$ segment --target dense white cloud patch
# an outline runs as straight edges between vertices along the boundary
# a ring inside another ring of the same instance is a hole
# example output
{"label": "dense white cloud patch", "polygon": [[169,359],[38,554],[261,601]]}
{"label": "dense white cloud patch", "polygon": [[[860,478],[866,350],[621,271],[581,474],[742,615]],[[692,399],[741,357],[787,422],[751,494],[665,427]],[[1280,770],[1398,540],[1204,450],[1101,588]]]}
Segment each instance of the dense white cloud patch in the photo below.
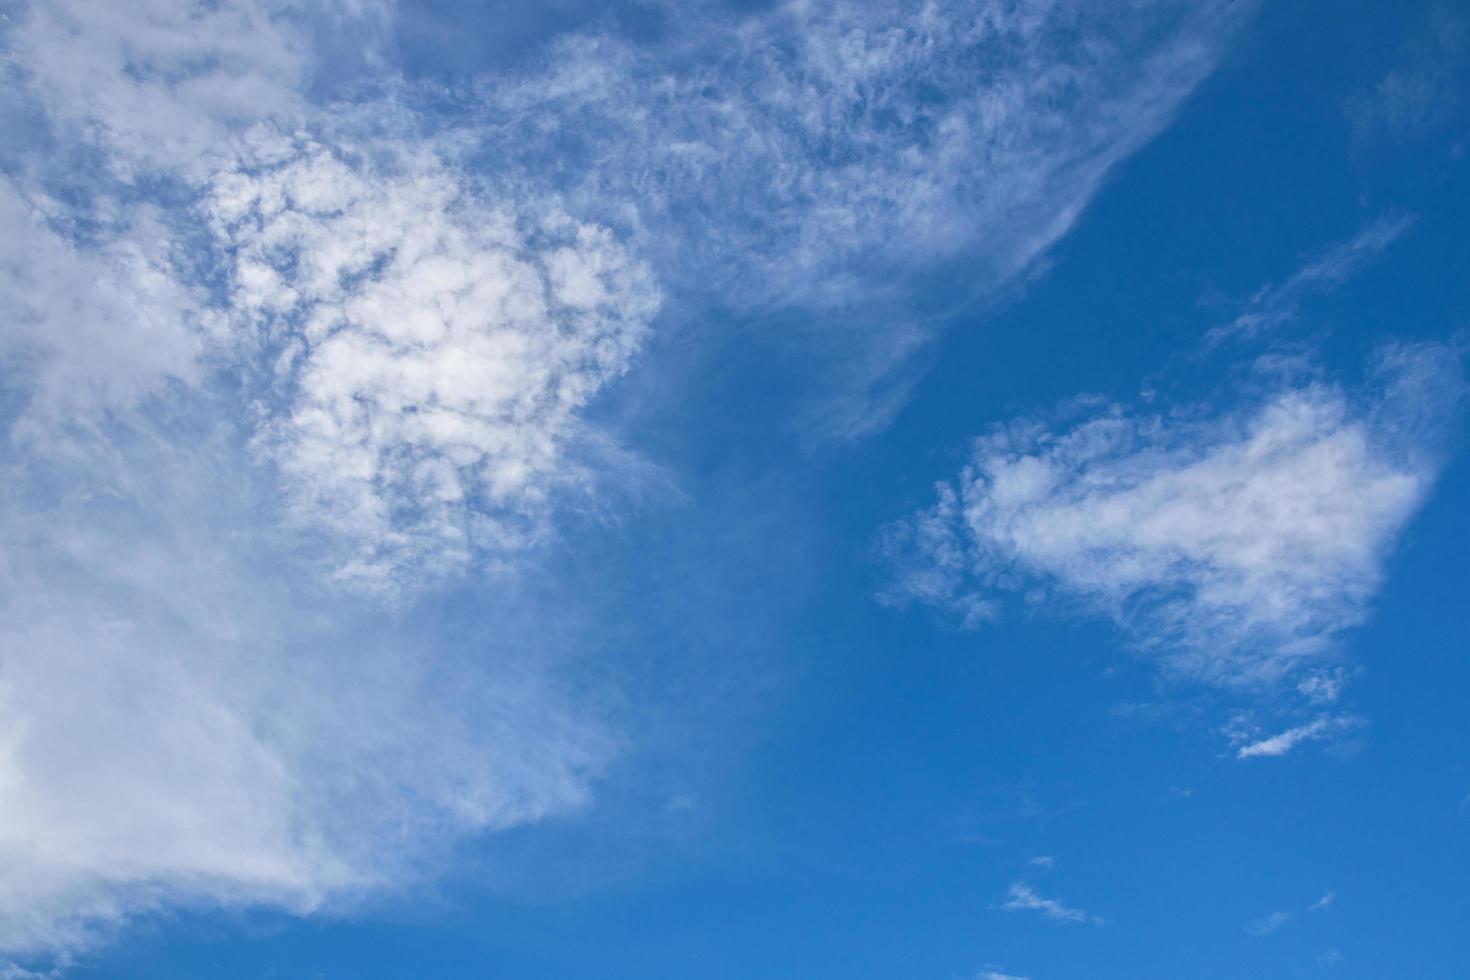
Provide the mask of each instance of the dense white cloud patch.
{"label": "dense white cloud patch", "polygon": [[1312,662],[1339,632],[1361,622],[1380,579],[1383,560],[1401,528],[1422,502],[1436,473],[1435,431],[1463,394],[1457,353],[1439,346],[1388,350],[1374,391],[1355,394],[1325,382],[1302,383],[1222,414],[1130,415],[1116,410],[1059,430],[1032,419],[1001,427],[977,442],[974,457],[956,482],[940,485],[937,505],[890,529],[885,541],[898,570],[889,601],[925,601],[954,608],[973,624],[996,612],[1002,596],[1021,592],[1032,602],[1064,601],[1109,615],[1180,674],[1215,683],[1267,682]]}
{"label": "dense white cloud patch", "polygon": [[246,342],[265,346],[275,373],[261,441],[280,469],[302,518],[337,534],[349,544],[338,574],[372,587],[462,567],[477,553],[511,549],[532,536],[553,482],[567,478],[560,449],[574,433],[577,412],[609,380],[626,369],[660,303],[650,275],[604,228],[575,221],[558,210],[498,205],[433,162],[374,162],[316,144],[293,146],[272,140],[238,168],[215,178],[209,208],[213,226],[231,254],[231,313]]}
{"label": "dense white cloud patch", "polygon": [[542,634],[533,645],[508,621],[494,641],[445,649],[426,632],[347,608],[314,586],[283,535],[260,527],[268,493],[245,468],[224,464],[233,438],[226,427],[202,424],[155,402],[153,412],[171,423],[83,435],[0,473],[0,875],[0,950],[19,954],[83,948],[140,912],[166,907],[237,909],[256,904],[305,913],[412,880],[438,845],[464,833],[508,827],[580,807],[614,742],[604,723],[554,680]]}

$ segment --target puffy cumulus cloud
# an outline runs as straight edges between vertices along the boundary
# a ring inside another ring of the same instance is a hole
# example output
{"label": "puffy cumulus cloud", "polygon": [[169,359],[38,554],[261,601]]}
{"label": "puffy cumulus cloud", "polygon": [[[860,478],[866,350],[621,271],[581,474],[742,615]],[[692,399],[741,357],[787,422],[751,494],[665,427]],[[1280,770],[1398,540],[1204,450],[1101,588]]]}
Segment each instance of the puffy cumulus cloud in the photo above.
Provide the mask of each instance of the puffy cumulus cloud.
{"label": "puffy cumulus cloud", "polygon": [[155,403],[153,415],[168,422],[76,435],[65,447],[4,466],[0,514],[0,651],[0,875],[0,951],[18,955],[83,950],[137,914],[164,908],[236,909],[261,905],[296,912],[346,905],[421,875],[440,846],[464,834],[505,828],[579,808],[615,740],[596,712],[559,682],[544,630],[533,642],[506,618],[494,642],[443,645],[427,630],[348,608],[314,587],[286,537],[260,525],[270,492],[245,468],[228,464],[232,432],[196,418],[197,404],[171,410]]}
{"label": "puffy cumulus cloud", "polygon": [[674,17],[669,43],[636,46],[598,35],[567,38],[548,56],[544,66],[517,79],[492,78],[483,85],[487,148],[499,159],[553,173],[569,198],[658,235],[672,275],[720,290],[719,302],[746,308],[768,304],[850,304],[856,294],[868,299],[936,260],[964,253],[970,278],[988,290],[1023,269],[1068,229],[1112,165],[1159,129],[1213,64],[1246,5],[1145,3],[1105,11],[1049,2],[907,2],[867,4],[830,1],[780,4],[765,14],[729,19],[702,8]]}
{"label": "puffy cumulus cloud", "polygon": [[1212,416],[1198,410],[1167,416],[1129,415],[1117,409],[1060,430],[1033,419],[1006,425],[977,441],[972,461],[956,482],[941,485],[936,506],[890,528],[883,542],[897,570],[888,601],[924,601],[954,608],[973,623],[997,613],[1004,595],[1021,593],[1031,602],[1061,602],[1109,615],[1178,674],[1218,684],[1267,682],[1311,664],[1340,632],[1360,622],[1379,583],[1384,556],[1433,483],[1438,463],[1437,432],[1464,394],[1458,352],[1438,346],[1387,349],[1371,390],[1353,393],[1322,381],[1289,386],[1251,404]]}
{"label": "puffy cumulus cloud", "polygon": [[338,574],[375,589],[464,567],[477,552],[499,553],[532,537],[553,484],[571,479],[561,449],[574,436],[578,412],[603,385],[626,369],[660,303],[651,275],[605,228],[574,220],[555,208],[536,209],[499,202],[430,160],[369,161],[364,155],[309,142],[295,145],[272,139],[255,148],[245,164],[215,178],[209,203],[211,223],[230,256],[230,312],[243,342],[271,355],[274,377],[262,404],[262,444],[280,469],[300,517],[340,535],[347,545]]}

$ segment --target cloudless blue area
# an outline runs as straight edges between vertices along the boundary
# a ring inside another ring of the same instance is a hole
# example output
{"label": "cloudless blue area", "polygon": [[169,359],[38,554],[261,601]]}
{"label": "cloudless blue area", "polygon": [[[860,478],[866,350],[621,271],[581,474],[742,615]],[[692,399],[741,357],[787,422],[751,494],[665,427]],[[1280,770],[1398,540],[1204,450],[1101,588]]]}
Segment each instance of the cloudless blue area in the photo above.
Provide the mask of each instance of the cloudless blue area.
{"label": "cloudless blue area", "polygon": [[[629,728],[637,750],[608,776],[589,812],[489,837],[452,856],[443,879],[349,920],[194,916],[150,920],[77,967],[75,977],[972,978],[987,970],[1033,978],[1450,978],[1470,976],[1470,566],[1470,460],[1456,443],[1437,489],[1398,545],[1368,624],[1345,637],[1345,661],[1360,667],[1345,698],[1369,724],[1351,746],[1237,761],[1217,737],[1229,693],[1170,690],[1105,620],[1017,614],[966,632],[925,608],[894,609],[874,601],[884,576],[871,548],[876,529],[933,502],[933,485],[963,466],[970,439],[991,425],[1086,392],[1136,405],[1145,387],[1192,400],[1228,399],[1234,359],[1180,360],[1238,304],[1382,214],[1412,215],[1411,229],[1349,283],[1303,300],[1302,328],[1320,333],[1326,369],[1349,378],[1384,339],[1443,340],[1470,325],[1470,187],[1464,156],[1465,107],[1436,134],[1357,143],[1344,104],[1395,66],[1430,18],[1421,4],[1346,3],[1268,5],[1163,134],[1119,167],[1033,284],[1001,310],[957,316],[937,342],[907,403],[887,429],[846,446],[810,446],[789,422],[798,407],[755,324],[720,324],[723,347],[693,353],[674,336],[655,336],[639,371],[676,382],[658,392],[615,390],[597,410],[682,474],[689,501],[587,529],[558,574],[610,599],[609,655],[636,650],[645,662]],[[462,74],[498,65],[553,32],[596,20],[636,36],[659,29],[650,11],[592,15],[572,5],[479,12],[440,2],[408,6],[401,54],[410,72]],[[996,909],[1019,879],[1107,922],[1069,923]],[[420,615],[474,622],[476,600],[470,588]],[[1292,918],[1264,936],[1249,927],[1277,910]],[[1330,891],[1330,908],[1306,910]]]}

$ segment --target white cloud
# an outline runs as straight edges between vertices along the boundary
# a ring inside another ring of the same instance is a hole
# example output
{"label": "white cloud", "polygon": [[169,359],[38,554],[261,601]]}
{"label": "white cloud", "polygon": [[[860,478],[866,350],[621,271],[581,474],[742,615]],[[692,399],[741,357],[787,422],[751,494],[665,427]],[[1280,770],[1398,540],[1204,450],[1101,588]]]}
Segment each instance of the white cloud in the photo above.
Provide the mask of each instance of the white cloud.
{"label": "white cloud", "polygon": [[[511,581],[479,601],[497,639],[446,646],[405,607],[389,616],[319,583],[311,538],[322,537],[341,577],[378,591],[422,583],[535,532],[553,490],[580,477],[562,451],[586,433],[576,416],[601,385],[625,369],[658,302],[648,275],[605,230],[528,198],[502,195],[442,164],[434,148],[396,134],[376,140],[302,135],[332,128],[315,119],[287,128],[311,68],[294,7],[152,2],[144,10],[70,1],[26,8],[3,37],[22,83],[6,94],[43,109],[57,165],[32,152],[0,181],[0,289],[14,315],[0,326],[6,398],[25,406],[0,446],[0,878],[0,952],[66,959],[141,913],[174,908],[338,908],[417,878],[441,844],[579,809],[618,740],[594,710],[558,682],[556,634],[575,602],[518,601]],[[373,123],[401,118],[385,103]]]}
{"label": "white cloud", "polygon": [[63,419],[91,416],[103,407],[128,406],[169,379],[195,381],[200,376],[198,357],[215,317],[201,305],[201,295],[176,277],[166,232],[154,208],[134,208],[126,227],[96,246],[78,245],[51,227],[48,218],[61,208],[44,195],[28,195],[6,178],[0,177],[0,294],[7,298],[7,314],[0,322],[0,352],[5,353],[10,371],[23,376],[30,424],[47,428]]}
{"label": "white cloud", "polygon": [[147,0],[121,5],[101,0],[47,0],[18,7],[4,41],[25,73],[25,94],[35,99],[63,136],[92,141],[105,149],[109,166],[120,177],[131,178],[161,169],[182,171],[193,177],[206,177],[228,151],[230,138],[240,127],[271,119],[289,125],[309,111],[304,93],[319,65],[311,28],[367,39],[382,27],[391,5],[373,0],[328,0],[309,11],[291,0]]}
{"label": "white cloud", "polygon": [[952,608],[972,624],[994,614],[1007,594],[1023,593],[1032,602],[1064,602],[1109,616],[1180,675],[1222,684],[1271,681],[1310,664],[1329,650],[1333,637],[1363,620],[1380,579],[1384,556],[1433,483],[1438,465],[1437,427],[1453,413],[1464,388],[1456,351],[1432,346],[1386,350],[1373,387],[1358,394],[1320,381],[1290,385],[1246,406],[1211,415],[1197,408],[1167,416],[1130,416],[1116,408],[1069,427],[1052,430],[1039,420],[1020,420],[979,439],[971,462],[954,484],[940,484],[938,505],[889,529],[882,542],[895,564],[896,581],[884,596],[890,602],[924,601]]}
{"label": "white cloud", "polygon": [[1332,704],[1339,698],[1346,680],[1347,671],[1337,668],[1328,670],[1322,670],[1308,673],[1297,685],[1297,691],[1313,704]]}
{"label": "white cloud", "polygon": [[996,969],[986,968],[980,971],[976,976],[976,980],[1029,980],[1029,978],[1023,976],[1007,973]]}
{"label": "white cloud", "polygon": [[[902,276],[928,258],[966,248],[993,281],[1010,276],[1065,232],[1110,166],[1154,133],[1209,69],[1240,13],[1227,4],[1148,4],[1102,16],[1051,2],[850,4],[839,2],[777,4],[767,15],[730,20],[700,8],[673,45],[637,47],[602,37],[567,38],[548,58],[548,73],[486,82],[485,95],[506,118],[505,140],[543,139],[573,189],[595,207],[636,202],[643,222],[697,218],[700,235],[680,231],[670,244],[684,255],[684,271],[702,277],[733,272],[743,289],[724,303],[814,298],[849,302],[869,257]],[[1086,47],[1068,43],[1079,33],[1090,37]]]}
{"label": "white cloud", "polygon": [[1211,346],[1229,339],[1252,338],[1279,328],[1298,317],[1303,299],[1309,294],[1330,292],[1346,283],[1386,250],[1412,227],[1413,218],[1405,215],[1385,215],[1368,222],[1351,238],[1333,245],[1282,282],[1261,287],[1251,299],[1246,309],[1229,324],[1211,330],[1206,338],[1206,345]]}
{"label": "white cloud", "polygon": [[995,907],[1007,911],[1035,911],[1050,919],[1063,922],[1069,922],[1102,924],[1104,920],[1080,909],[1071,907],[1058,900],[1042,897],[1026,882],[1019,881],[1011,884],[1006,901]]}
{"label": "white cloud", "polygon": [[[1293,913],[1285,911],[1274,911],[1247,924],[1246,929],[1251,935],[1264,936],[1275,932],[1292,921],[1294,917]],[[1329,890],[1317,901],[1307,907],[1306,912],[1325,911],[1331,907],[1335,898],[1335,893]],[[1330,963],[1328,959],[1324,958],[1324,963]]]}
{"label": "white cloud", "polygon": [[1247,931],[1253,935],[1262,936],[1275,932],[1290,921],[1292,917],[1290,913],[1281,911],[1275,911],[1247,925]]}
{"label": "white cloud", "polygon": [[1075,222],[1113,167],[1159,131],[1213,66],[1252,4],[1160,2],[1099,10],[1048,2],[923,2],[867,3],[780,3],[758,16],[731,17],[702,6],[671,14],[670,43],[634,45],[603,36],[567,37],[534,72],[485,79],[478,94],[488,108],[478,138],[483,152],[532,184],[550,174],[570,208],[631,234],[674,292],[746,315],[801,311],[782,323],[789,342],[811,345],[807,386],[821,392],[808,424],[820,437],[849,438],[877,428],[903,401],[912,378],[901,370],[934,333],[929,317],[913,315],[915,277],[962,262],[968,298],[987,302],[1026,273]]}
{"label": "white cloud", "polygon": [[544,630],[533,641],[507,617],[497,642],[446,648],[429,631],[349,607],[314,589],[285,537],[260,526],[270,495],[243,467],[224,465],[230,429],[188,418],[197,406],[152,403],[153,414],[170,422],[84,435],[4,469],[0,572],[0,647],[7,651],[0,683],[0,865],[7,885],[0,900],[0,949],[17,952],[84,947],[137,913],[160,907],[240,907],[258,903],[302,913],[413,880],[427,852],[461,834],[508,827],[579,808],[615,742],[603,723],[556,683]]}
{"label": "white cloud", "polygon": [[1278,757],[1286,754],[1305,741],[1327,739],[1358,726],[1358,719],[1341,717],[1323,717],[1265,738],[1248,742],[1237,749],[1236,756],[1240,759],[1263,757]]}
{"label": "white cloud", "polygon": [[[543,660],[544,622],[490,650],[449,651],[313,577],[319,537],[338,582],[395,595],[499,558],[540,534],[553,495],[584,478],[569,448],[596,436],[580,418],[595,394],[629,367],[660,301],[645,255],[665,274],[741,310],[783,303],[828,304],[871,275],[971,254],[987,289],[1018,275],[1066,231],[1112,166],[1159,128],[1213,63],[1234,15],[1170,2],[1089,19],[1052,4],[784,5],[761,17],[692,28],[680,43],[641,49],[585,37],[563,44],[548,71],[484,81],[485,106],[466,119],[433,119],[391,99],[323,110],[306,94],[322,74],[321,33],[368,39],[386,23],[383,4],[353,0],[306,8],[294,2],[59,0],[17,8],[0,36],[7,58],[6,104],[37,129],[4,157],[0,291],[19,313],[2,325],[7,395],[25,400],[24,426],[7,430],[0,482],[0,706],[0,948],[22,952],[82,948],[136,914],[171,907],[272,906],[306,913],[411,879],[436,843],[577,809],[616,740]],[[896,328],[857,374],[880,374],[923,341],[921,328]]]}
{"label": "white cloud", "polygon": [[264,398],[261,443],[279,468],[300,516],[346,541],[337,575],[373,589],[418,582],[466,567],[474,555],[514,549],[533,537],[555,484],[571,479],[562,449],[577,434],[577,414],[606,382],[625,371],[661,301],[650,274],[604,228],[575,221],[558,210],[499,202],[459,180],[435,161],[366,159],[364,153],[271,139],[234,170],[215,177],[210,205],[212,224],[231,255],[231,315],[245,345],[258,346],[274,363],[274,389]]}

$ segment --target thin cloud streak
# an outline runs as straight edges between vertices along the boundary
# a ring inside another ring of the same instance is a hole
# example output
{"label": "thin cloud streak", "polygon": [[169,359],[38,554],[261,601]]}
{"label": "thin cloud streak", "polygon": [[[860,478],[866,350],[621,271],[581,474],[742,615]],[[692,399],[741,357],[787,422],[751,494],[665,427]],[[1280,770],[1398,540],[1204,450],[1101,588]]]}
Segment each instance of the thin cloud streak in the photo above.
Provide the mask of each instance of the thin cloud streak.
{"label": "thin cloud streak", "polygon": [[1018,881],[1009,885],[1007,901],[994,907],[1004,911],[1034,911],[1051,920],[1069,923],[1082,923],[1103,924],[1104,920],[1085,911],[1069,906],[1058,900],[1040,896],[1027,882]]}
{"label": "thin cloud streak", "polygon": [[1229,340],[1250,340],[1279,329],[1299,317],[1302,302],[1308,295],[1329,293],[1351,280],[1412,228],[1415,218],[1410,215],[1384,215],[1365,224],[1352,238],[1334,245],[1298,270],[1284,282],[1263,287],[1252,297],[1245,310],[1229,324],[1214,328],[1207,333],[1203,345],[1207,351]]}
{"label": "thin cloud streak", "polygon": [[1242,745],[1235,754],[1238,759],[1284,756],[1299,745],[1308,741],[1328,739],[1339,733],[1357,727],[1360,723],[1356,718],[1324,717],[1303,725],[1297,726],[1272,736]]}

